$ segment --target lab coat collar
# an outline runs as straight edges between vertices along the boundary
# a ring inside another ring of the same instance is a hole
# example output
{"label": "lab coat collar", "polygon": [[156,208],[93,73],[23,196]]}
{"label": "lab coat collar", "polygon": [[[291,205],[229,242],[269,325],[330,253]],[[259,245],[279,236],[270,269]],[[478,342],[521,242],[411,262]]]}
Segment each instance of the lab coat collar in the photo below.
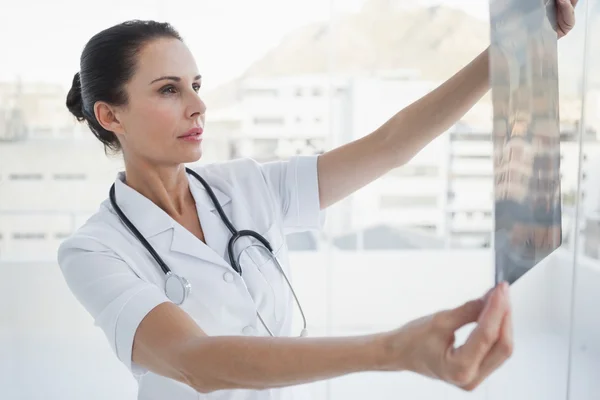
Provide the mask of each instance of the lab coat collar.
{"label": "lab coat collar", "polygon": [[[199,181],[189,174],[190,190],[196,203],[196,209],[206,237],[207,245],[202,243],[155,204],[125,183],[125,173],[120,171],[115,182],[115,191],[117,203],[127,217],[136,227],[147,240],[168,230],[172,229],[173,233],[170,250],[186,254],[229,268],[229,264],[225,261],[227,242],[231,234],[224,225],[207,191]],[[222,208],[227,211],[227,205],[232,201],[229,196],[205,178],[210,185]]]}
{"label": "lab coat collar", "polygon": [[[208,191],[204,187],[200,181],[190,174],[188,174],[188,180],[190,185],[190,189],[197,203],[199,200],[212,212],[216,212],[217,210],[216,206],[209,196]],[[223,207],[231,202],[231,198],[214,183],[210,181],[210,177],[204,176],[201,171],[197,171],[209,185],[218,200],[219,204]]]}
{"label": "lab coat collar", "polygon": [[[115,182],[115,193],[117,203],[127,217],[143,235],[147,239],[174,227],[176,223],[168,214],[150,200],[129,186],[125,182],[125,172],[121,171],[117,175]],[[190,185],[190,189],[197,203],[201,202],[202,206],[218,216],[217,210],[215,205],[211,200],[206,190],[200,182],[192,176],[188,174],[188,178]],[[211,188],[220,203],[222,208],[231,202],[231,198],[223,191],[211,184]],[[197,204],[198,211],[202,208]],[[209,184],[209,180],[205,178]]]}
{"label": "lab coat collar", "polygon": [[[190,186],[190,190],[196,202],[196,209],[204,232],[206,243],[209,248],[205,246],[191,245],[196,240],[189,232],[176,228],[174,234],[171,250],[186,253],[212,262],[227,267],[229,262],[225,261],[227,254],[227,244],[232,234],[226,226],[218,212],[215,204],[201,182],[191,175],[188,175]],[[206,180],[226,215],[228,215],[230,210],[228,206],[231,201],[230,197],[223,191],[218,188],[216,183],[211,181],[210,177],[203,176],[204,174],[200,173],[202,177]]]}
{"label": "lab coat collar", "polygon": [[115,183],[115,192],[116,202],[125,215],[146,239],[165,231],[173,227],[175,222],[168,214],[150,200],[129,186],[125,182],[125,172],[123,171],[118,173]]}

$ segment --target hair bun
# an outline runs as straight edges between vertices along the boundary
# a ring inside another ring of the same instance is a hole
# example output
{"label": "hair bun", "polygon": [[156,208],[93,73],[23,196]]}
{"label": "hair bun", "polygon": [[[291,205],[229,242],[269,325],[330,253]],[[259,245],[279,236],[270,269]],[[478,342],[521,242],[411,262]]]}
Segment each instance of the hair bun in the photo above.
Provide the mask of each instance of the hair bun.
{"label": "hair bun", "polygon": [[73,78],[72,86],[67,95],[66,105],[70,112],[76,117],[78,121],[83,121],[85,118],[83,111],[83,107],[81,87],[80,73],[78,71]]}

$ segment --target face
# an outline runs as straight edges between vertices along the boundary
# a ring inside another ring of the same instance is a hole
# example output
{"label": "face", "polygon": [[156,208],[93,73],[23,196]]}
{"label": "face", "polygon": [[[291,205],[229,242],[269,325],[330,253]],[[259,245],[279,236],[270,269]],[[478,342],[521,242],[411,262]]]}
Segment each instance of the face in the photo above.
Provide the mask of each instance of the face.
{"label": "face", "polygon": [[206,107],[199,95],[201,80],[194,58],[185,44],[176,39],[157,39],[145,45],[138,57],[135,74],[125,88],[128,95],[128,105],[121,107],[105,106],[106,119],[110,121],[110,129],[118,135],[126,161],[142,160],[154,164],[169,166],[197,161],[201,156],[201,141],[204,124]]}

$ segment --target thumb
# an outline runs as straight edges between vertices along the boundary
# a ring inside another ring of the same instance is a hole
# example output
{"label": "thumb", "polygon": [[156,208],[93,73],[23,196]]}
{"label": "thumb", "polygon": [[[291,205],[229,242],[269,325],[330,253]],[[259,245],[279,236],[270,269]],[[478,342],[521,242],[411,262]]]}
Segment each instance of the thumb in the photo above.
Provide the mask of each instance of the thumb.
{"label": "thumb", "polygon": [[446,315],[447,327],[453,331],[457,330],[465,325],[476,321],[483,310],[485,305],[485,300],[482,298],[470,301],[456,308],[446,311]]}

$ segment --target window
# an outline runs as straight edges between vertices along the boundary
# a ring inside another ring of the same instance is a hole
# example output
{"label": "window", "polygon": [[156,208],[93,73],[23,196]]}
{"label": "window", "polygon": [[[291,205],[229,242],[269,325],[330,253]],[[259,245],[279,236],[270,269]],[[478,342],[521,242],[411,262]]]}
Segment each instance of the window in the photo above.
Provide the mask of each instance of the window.
{"label": "window", "polygon": [[380,207],[385,209],[396,208],[410,207],[419,208],[432,207],[436,207],[438,203],[436,196],[412,196],[390,195],[385,195],[380,198]]}
{"label": "window", "polygon": [[433,177],[438,176],[440,172],[440,168],[436,165],[411,165],[410,164],[397,168],[393,170],[389,173],[390,176],[403,177]]}
{"label": "window", "polygon": [[9,175],[9,179],[12,180],[41,180],[43,179],[43,175],[38,173],[15,173]]}
{"label": "window", "polygon": [[278,126],[284,124],[284,118],[280,117],[255,117],[252,122],[256,125],[274,125]]}
{"label": "window", "polygon": [[454,155],[453,158],[464,160],[488,160],[492,158],[491,154],[468,154],[466,155]]}
{"label": "window", "polygon": [[411,226],[411,228],[427,232],[434,232],[437,230],[437,226],[436,225],[426,224],[417,224],[419,225],[415,225]]}
{"label": "window", "polygon": [[492,174],[491,172],[487,173],[475,173],[477,174],[469,173],[457,173],[455,172],[450,175],[451,180],[452,179],[471,179],[480,180],[483,178],[489,178]]}
{"label": "window", "polygon": [[276,89],[272,89],[264,88],[265,89],[257,88],[250,88],[252,89],[247,89],[244,91],[244,95],[246,96],[261,97],[276,97],[278,96],[278,92]]}
{"label": "window", "polygon": [[470,141],[468,142],[476,141],[480,141],[491,142],[492,138],[491,133],[468,133],[452,132],[451,135],[451,139],[455,141]]}
{"label": "window", "polygon": [[435,166],[426,166],[420,165],[422,166],[415,166],[413,170],[414,170],[414,175],[417,176],[435,176],[439,174],[439,167]]}
{"label": "window", "polygon": [[16,240],[42,240],[46,238],[46,234],[44,233],[24,232],[18,232],[13,234],[13,239]]}
{"label": "window", "polygon": [[54,180],[70,180],[68,181],[77,180],[86,180],[87,177],[86,174],[76,173],[68,174],[70,173],[64,173],[62,174],[54,174],[53,177]]}

